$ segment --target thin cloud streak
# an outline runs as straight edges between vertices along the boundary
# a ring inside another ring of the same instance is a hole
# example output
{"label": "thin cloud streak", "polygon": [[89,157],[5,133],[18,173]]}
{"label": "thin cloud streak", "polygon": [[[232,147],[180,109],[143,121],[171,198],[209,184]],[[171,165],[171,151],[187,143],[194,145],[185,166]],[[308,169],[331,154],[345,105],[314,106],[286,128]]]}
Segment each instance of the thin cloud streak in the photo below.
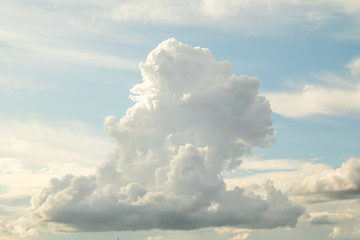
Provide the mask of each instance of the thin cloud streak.
{"label": "thin cloud streak", "polygon": [[286,2],[278,0],[249,2],[250,1],[222,1],[218,0],[200,1],[178,1],[156,0],[150,1],[139,0],[135,1],[125,1],[121,3],[114,9],[110,11],[109,17],[120,22],[138,22],[151,24],[205,26],[225,28],[234,28],[239,29],[245,34],[256,35],[269,33],[269,27],[272,34],[280,33],[294,25],[301,26],[305,29],[317,29],[334,21],[341,16],[348,16],[356,27],[360,24],[360,20],[358,16],[360,12],[360,4],[356,1],[343,1],[339,0],[333,1],[299,1],[295,0]]}
{"label": "thin cloud streak", "polygon": [[318,78],[329,83],[326,85],[322,84],[314,85],[306,84],[301,91],[292,91],[272,92],[264,93],[271,103],[271,107],[274,112],[285,117],[294,118],[300,118],[318,114],[338,116],[343,115],[359,116],[360,112],[360,63],[360,58],[357,58],[349,63],[346,67],[351,74],[350,80],[345,80],[346,78],[339,77],[333,74],[317,75]]}

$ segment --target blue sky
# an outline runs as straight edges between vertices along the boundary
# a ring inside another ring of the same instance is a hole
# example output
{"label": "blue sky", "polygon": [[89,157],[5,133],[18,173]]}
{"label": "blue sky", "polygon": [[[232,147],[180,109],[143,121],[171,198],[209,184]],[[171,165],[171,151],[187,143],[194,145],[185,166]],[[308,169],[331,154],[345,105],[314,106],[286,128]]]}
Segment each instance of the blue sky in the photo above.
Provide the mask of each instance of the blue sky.
{"label": "blue sky", "polygon": [[[253,240],[286,238],[291,239],[356,239],[360,237],[359,213],[360,165],[360,80],[360,2],[353,0],[282,1],[278,0],[246,1],[219,0],[189,1],[165,0],[137,1],[93,0],[87,1],[1,0],[0,29],[0,239],[142,239],[146,240],[209,239]],[[139,97],[136,103],[130,99],[130,89]],[[259,101],[265,95],[272,110],[271,116],[266,103]],[[194,207],[193,215],[187,213],[186,203]],[[265,205],[277,220],[269,219]],[[225,206],[237,213],[232,219]],[[165,198],[158,204],[155,195]],[[240,117],[243,112],[247,113],[247,121]],[[207,189],[218,189],[214,196]],[[252,76],[261,81],[257,94],[257,81]],[[151,69],[162,69],[159,74]]]}

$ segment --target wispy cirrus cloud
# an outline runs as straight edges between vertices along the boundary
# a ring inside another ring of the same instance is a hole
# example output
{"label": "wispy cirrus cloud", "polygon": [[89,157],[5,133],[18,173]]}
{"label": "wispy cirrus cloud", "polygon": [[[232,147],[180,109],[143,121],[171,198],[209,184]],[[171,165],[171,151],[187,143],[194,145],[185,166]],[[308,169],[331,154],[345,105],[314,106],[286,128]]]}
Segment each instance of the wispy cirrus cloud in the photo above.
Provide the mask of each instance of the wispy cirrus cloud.
{"label": "wispy cirrus cloud", "polygon": [[[97,36],[110,35],[113,33],[105,31],[102,27],[102,20],[101,13],[103,6],[96,1],[75,5],[73,1],[67,2],[55,2],[39,1],[35,4],[23,4],[9,1],[0,11],[1,15],[0,20],[3,19],[0,24],[0,48],[2,52],[0,60],[8,64],[22,64],[26,66],[49,65],[49,62],[55,62],[102,68],[128,70],[137,70],[140,60],[131,58],[120,53],[107,52],[102,49],[97,48],[96,44],[92,44],[88,40]],[[74,17],[73,10],[81,8]],[[122,38],[117,37],[118,40]]]}
{"label": "wispy cirrus cloud", "polygon": [[207,26],[225,28],[231,28],[236,27],[237,31],[241,30],[246,34],[260,34],[269,33],[269,27],[274,34],[274,32],[281,33],[284,29],[290,29],[293,25],[301,26],[305,29],[317,29],[344,16],[350,18],[355,26],[360,25],[360,20],[358,16],[360,11],[360,6],[359,2],[355,1],[300,1],[295,0],[286,2],[278,0],[253,2],[249,1],[235,1],[231,0],[227,1],[214,0],[204,1],[200,0],[194,1],[179,1],[157,0],[148,1],[140,0],[136,1],[125,1],[117,5],[109,14],[110,18],[120,21],[131,22],[138,22],[154,24],[189,25]]}
{"label": "wispy cirrus cloud", "polygon": [[132,59],[123,57],[108,53],[97,52],[94,50],[83,48],[76,48],[73,46],[61,43],[61,41],[57,40],[48,41],[49,39],[42,40],[40,37],[34,37],[34,35],[29,33],[28,34],[24,33],[12,32],[0,30],[0,35],[5,36],[1,40],[7,45],[3,53],[0,57],[0,60],[9,63],[15,63],[22,62],[28,65],[46,65],[49,61],[82,65],[103,68],[129,70],[137,70],[140,60]]}

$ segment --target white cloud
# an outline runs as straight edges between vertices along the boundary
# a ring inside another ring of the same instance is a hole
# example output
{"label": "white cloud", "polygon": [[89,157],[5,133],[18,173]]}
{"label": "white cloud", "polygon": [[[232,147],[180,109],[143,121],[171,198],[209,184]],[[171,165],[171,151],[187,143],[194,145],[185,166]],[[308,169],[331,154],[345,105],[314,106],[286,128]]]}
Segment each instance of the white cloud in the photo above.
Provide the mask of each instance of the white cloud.
{"label": "white cloud", "polygon": [[340,115],[344,114],[348,115],[360,111],[360,86],[356,86],[352,89],[339,89],[320,86],[306,85],[301,92],[291,92],[269,93],[265,95],[271,100],[271,105],[274,112],[286,117],[295,118],[303,117],[316,114],[331,115]]}
{"label": "white cloud", "polygon": [[301,200],[307,202],[318,202],[335,200],[348,199],[355,199],[359,197],[360,191],[360,159],[352,158],[346,162],[342,164],[340,168],[334,170],[334,169],[325,170],[316,174],[306,177],[304,180],[297,184],[295,184],[291,192]]}
{"label": "white cloud", "polygon": [[163,239],[162,236],[157,236],[153,237],[147,237],[146,240],[162,240]]}
{"label": "white cloud", "polygon": [[[123,22],[134,21],[144,23],[201,26],[235,29],[245,34],[255,34],[278,33],[295,26],[309,28],[337,20],[338,15],[345,15],[358,20],[359,6],[358,2],[348,1],[319,1],[315,3],[311,1],[285,1],[279,0],[251,2],[230,0],[226,1],[212,0],[203,1],[199,0],[193,1],[153,0],[121,1],[105,0],[103,1],[39,1],[29,4],[7,1],[0,10],[0,35],[2,43],[0,61],[8,63],[20,63],[26,65],[47,65],[49,61],[82,65],[103,68],[133,70],[137,70],[138,59],[131,59],[119,50],[118,54],[100,49],[92,40],[97,38],[117,40],[116,43],[144,43],[143,35],[130,30],[123,26]],[[114,19],[121,23],[113,23]]]}
{"label": "white cloud", "polygon": [[333,232],[329,234],[329,237],[332,238],[337,238],[340,233],[341,233],[341,228],[339,227],[334,227],[333,230]]}
{"label": "white cloud", "polygon": [[[29,5],[8,1],[0,11],[0,38],[2,54],[1,53],[0,60],[7,63],[20,63],[26,66],[47,65],[49,61],[54,62],[68,63],[101,68],[128,70],[138,70],[139,59],[130,59],[130,58],[98,49],[88,41],[90,33],[94,36],[97,35],[111,35],[111,33],[105,31],[103,24],[104,19],[101,15],[101,11],[106,6],[96,1],[82,2],[54,2],[40,1]],[[126,41],[122,38],[121,42]]]}
{"label": "white cloud", "polygon": [[[245,188],[255,184],[260,185],[266,181],[271,180],[276,188],[287,193],[295,183],[301,182],[305,178],[322,171],[331,169],[332,168],[324,164],[307,162],[303,160],[293,159],[261,159],[261,157],[256,156],[249,158],[244,158],[236,173],[237,177],[230,177],[225,179],[227,189],[233,189],[237,186]],[[290,194],[289,198],[293,198]]]}
{"label": "white cloud", "polygon": [[104,158],[110,150],[111,143],[89,126],[79,123],[60,123],[53,126],[45,125],[35,121],[24,122],[18,121],[2,121],[0,128],[0,164],[1,168],[0,173],[0,181],[9,187],[6,193],[0,194],[0,200],[24,198],[30,198],[32,194],[44,187],[50,178],[68,173],[88,174],[94,172],[94,168],[98,163],[100,158]]}
{"label": "white cloud", "polygon": [[346,67],[350,70],[351,74],[355,76],[360,77],[360,58],[355,58],[357,59],[352,60]]}
{"label": "white cloud", "polygon": [[[259,159],[259,157],[254,157],[250,158],[244,158],[242,163],[236,173],[239,178],[233,178],[225,179],[228,189],[232,189],[237,186],[247,189],[252,189],[257,194],[262,193],[258,189],[259,184],[267,181],[268,179],[272,181],[275,187],[288,195],[289,199],[298,204],[305,204],[307,210],[300,219],[300,226],[306,225],[308,231],[319,229],[331,229],[330,235],[335,227],[339,227],[341,230],[336,237],[341,238],[352,238],[357,239],[360,234],[358,220],[360,217],[358,195],[349,195],[347,190],[342,190],[334,191],[327,196],[325,192],[318,188],[319,194],[311,194],[297,195],[293,193],[294,186],[299,189],[306,188],[303,190],[307,192],[307,188],[317,184],[309,183],[308,179],[316,179],[320,182],[318,185],[339,186],[335,181],[341,182],[354,181],[348,178],[354,179],[355,174],[345,173],[351,169],[355,172],[357,171],[354,164],[347,165],[347,170],[335,170],[330,166],[316,162],[308,162],[303,160],[289,159]],[[341,198],[331,198],[336,195]],[[318,176],[324,175],[323,179]]]}
{"label": "white cloud", "polygon": [[32,36],[34,33],[23,33],[19,34],[16,32],[11,32],[0,29],[0,36],[5,36],[4,41],[8,47],[4,49],[4,53],[0,58],[0,60],[8,63],[11,62],[23,62],[28,65],[45,64],[50,61],[76,64],[95,67],[112,69],[133,70],[137,70],[140,61],[135,59],[130,59],[112,54],[98,52],[92,49],[76,46],[67,45],[63,43],[62,44],[57,41],[49,41],[50,37],[45,38],[45,40]]}
{"label": "white cloud", "polygon": [[265,1],[243,1],[229,0],[225,1],[217,0],[176,1],[162,0],[153,0],[151,1],[141,0],[135,1],[125,1],[119,4],[115,9],[110,12],[110,17],[119,21],[142,22],[157,24],[188,25],[208,26],[226,28],[231,28],[236,27],[237,31],[241,30],[247,34],[262,34],[269,31],[270,28],[272,32],[280,32],[285,28],[296,25],[308,28],[317,28],[322,25],[338,19],[338,16],[347,16],[355,21],[355,25],[359,25],[360,21],[358,15],[360,12],[360,5],[358,1],[343,1],[339,0],[333,1],[300,1],[296,0],[288,1],[277,0]]}
{"label": "white cloud", "polygon": [[94,67],[107,68],[111,69],[134,70],[138,69],[139,61],[130,59],[123,58],[115,55],[93,52],[95,51],[73,49],[69,48],[56,48],[51,47],[47,48],[43,47],[28,49],[36,53],[36,58],[45,61],[51,60],[52,61],[58,61],[70,63],[74,63],[82,65],[86,65]]}
{"label": "white cloud", "polygon": [[25,235],[35,235],[35,227],[32,225],[27,225],[24,223],[31,223],[31,219],[20,217],[27,215],[31,197],[45,187],[50,179],[57,176],[61,176],[67,173],[80,174],[89,174],[94,172],[94,168],[98,165],[98,159],[104,158],[106,154],[110,149],[111,144],[105,137],[101,135],[101,129],[97,130],[92,127],[82,123],[78,122],[55,123],[51,124],[33,120],[19,121],[2,119],[0,126],[0,182],[3,188],[0,194],[0,209],[7,214],[0,214],[0,222],[2,222],[0,229],[0,239],[26,239]]}
{"label": "white cloud", "polygon": [[290,91],[266,93],[265,96],[270,100],[272,109],[276,113],[286,117],[295,118],[304,117],[315,114],[332,115],[353,115],[360,112],[360,81],[359,77],[360,61],[359,57],[348,64],[347,67],[351,73],[353,79],[347,80],[332,74],[327,74],[323,76],[316,76],[319,78],[328,82],[328,85],[305,85],[301,91]]}
{"label": "white cloud", "polygon": [[229,234],[234,235],[228,240],[244,240],[248,239],[249,236],[252,231],[251,229],[247,229],[230,227],[222,227],[218,228],[215,228],[215,231],[221,234]]}
{"label": "white cloud", "polygon": [[259,187],[262,195],[257,195],[250,189],[235,188],[227,191],[221,174],[224,168],[237,167],[239,157],[249,152],[252,146],[267,146],[273,143],[274,135],[269,104],[265,98],[258,94],[260,81],[254,77],[244,76],[235,76],[227,62],[217,62],[208,49],[186,45],[170,38],[151,51],[145,63],[140,64],[143,82],[132,87],[134,106],[128,109],[125,116],[117,123],[114,117],[106,117],[104,127],[117,145],[117,150],[98,168],[95,175],[81,176],[68,175],[51,180],[50,185],[32,198],[32,214],[44,228],[47,223],[56,223],[82,231],[169,229],[186,230],[214,226],[239,226],[249,228],[273,228],[283,226],[295,226],[304,209],[294,205],[278,190],[269,181]]}
{"label": "white cloud", "polygon": [[[50,124],[35,120],[28,120],[24,121],[14,120],[7,120],[3,119],[0,125],[0,152],[3,158],[11,158],[18,159],[27,164],[31,165],[50,166],[57,163],[66,164],[70,164],[75,162],[79,164],[89,164],[93,166],[100,161],[98,159],[104,157],[110,149],[110,142],[102,133],[100,129],[96,129],[92,126],[79,122],[62,122]],[[79,143],[75,148],[75,143]]]}
{"label": "white cloud", "polygon": [[358,239],[360,235],[360,226],[357,220],[359,216],[358,215],[356,220],[355,218],[351,223],[343,224],[345,223],[336,224],[334,227],[333,225],[332,231],[327,235],[331,238],[338,239]]}
{"label": "white cloud", "polygon": [[0,240],[9,240],[24,239],[26,240],[31,239],[35,239],[39,234],[37,230],[34,227],[30,220],[24,217],[21,217],[14,221],[2,222],[0,222]]}

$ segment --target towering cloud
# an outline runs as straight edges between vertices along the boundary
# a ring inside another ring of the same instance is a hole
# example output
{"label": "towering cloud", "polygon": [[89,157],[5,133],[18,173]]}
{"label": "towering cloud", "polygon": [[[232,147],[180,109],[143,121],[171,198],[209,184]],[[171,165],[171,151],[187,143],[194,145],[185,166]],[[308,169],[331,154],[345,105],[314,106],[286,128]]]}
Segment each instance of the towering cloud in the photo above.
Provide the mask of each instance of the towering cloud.
{"label": "towering cloud", "polygon": [[140,64],[143,82],[133,87],[131,97],[135,103],[118,122],[111,116],[106,118],[104,127],[116,144],[116,150],[97,170],[94,176],[78,176],[68,175],[60,179],[53,179],[48,187],[32,198],[32,213],[42,224],[53,223],[59,228],[89,231],[167,229],[194,229],[212,226],[238,226],[248,228],[271,228],[283,226],[295,226],[298,218],[303,212],[302,207],[292,205],[285,196],[268,182],[259,188],[264,195],[258,196],[250,189],[235,188],[227,191],[222,176],[222,171],[235,168],[240,164],[239,157],[249,152],[254,145],[264,147],[274,142],[270,106],[267,100],[258,94],[260,80],[246,76],[235,76],[228,62],[217,62],[209,50],[183,44],[172,38],[161,44],[150,53],[145,63]]}

